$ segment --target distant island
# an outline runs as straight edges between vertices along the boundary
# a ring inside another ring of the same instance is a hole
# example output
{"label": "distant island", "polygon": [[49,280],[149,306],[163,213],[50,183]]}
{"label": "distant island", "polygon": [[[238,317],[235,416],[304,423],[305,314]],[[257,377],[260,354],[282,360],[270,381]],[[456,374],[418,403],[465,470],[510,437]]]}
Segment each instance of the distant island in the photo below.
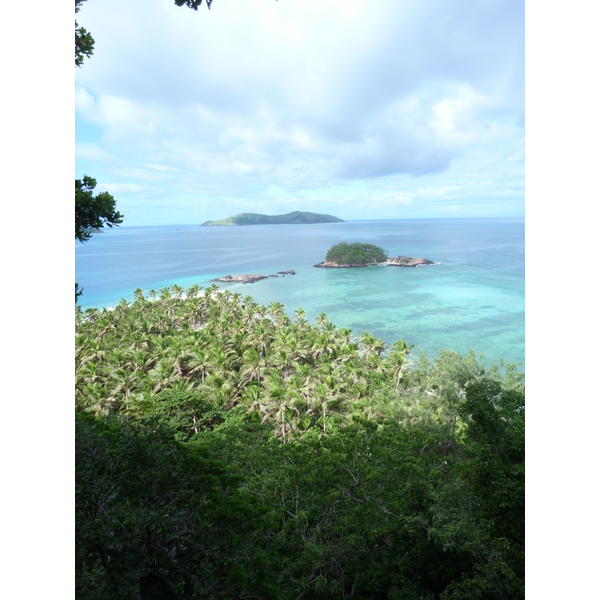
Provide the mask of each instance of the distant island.
{"label": "distant island", "polygon": [[359,242],[350,244],[343,242],[333,246],[328,252],[326,256],[326,260],[314,266],[321,268],[341,268],[364,267],[375,265],[406,267],[414,267],[435,264],[433,261],[423,258],[414,258],[402,255],[395,258],[388,257],[383,249],[372,244],[362,243]]}
{"label": "distant island", "polygon": [[273,215],[273,216],[254,213],[240,213],[226,219],[214,221],[208,221],[202,224],[202,226],[233,226],[275,224],[304,224],[327,223],[343,222],[343,220],[331,215],[314,213],[302,211],[296,211],[282,215]]}

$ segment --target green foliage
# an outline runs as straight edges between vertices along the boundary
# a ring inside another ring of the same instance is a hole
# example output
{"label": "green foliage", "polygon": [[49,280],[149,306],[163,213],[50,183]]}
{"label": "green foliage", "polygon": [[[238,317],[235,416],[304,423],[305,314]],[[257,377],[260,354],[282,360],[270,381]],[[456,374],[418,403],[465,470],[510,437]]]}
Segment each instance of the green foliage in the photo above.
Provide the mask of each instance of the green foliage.
{"label": "green foliage", "polygon": [[343,222],[341,219],[327,214],[321,214],[302,211],[295,211],[290,213],[282,215],[267,215],[252,213],[240,213],[226,219],[215,221],[208,221],[203,224],[205,226],[236,226],[266,224],[309,224],[320,223]]}
{"label": "green foliage", "polygon": [[[147,423],[137,426],[112,418],[102,421],[77,419],[77,582],[80,597],[131,597],[151,585],[163,590],[163,597],[222,597],[296,598],[303,593],[312,598],[342,597],[459,598],[477,597],[522,598],[523,565],[522,546],[512,538],[523,539],[523,526],[517,519],[514,532],[493,518],[500,513],[477,475],[478,457],[459,449],[439,451],[435,436],[414,428],[356,418],[354,423],[342,428],[333,427],[327,436],[315,435],[284,445],[271,435],[267,426],[247,420],[237,411],[212,428],[204,428],[186,444],[177,444],[167,426]],[[504,472],[498,492],[507,495],[517,491],[503,460],[496,461]]]}
{"label": "green foliage", "polygon": [[[75,21],[75,66],[82,66],[84,57],[89,57],[93,54],[94,44],[94,40],[89,32],[88,32],[82,27],[78,26],[77,21]],[[75,0],[75,13],[79,12],[81,4],[87,0]]]}
{"label": "green foliage", "polygon": [[314,326],[301,317],[291,322],[277,303],[268,308],[212,286],[202,294],[195,288],[186,300],[176,285],[146,299],[142,290],[136,290],[134,303],[121,302],[113,311],[90,309],[76,314],[77,595],[83,598],[363,598],[523,598],[524,571],[524,392],[517,373],[510,365],[485,367],[474,354],[441,351],[433,362],[411,355],[412,347],[400,339],[383,357],[383,343],[367,333],[356,344],[349,331],[336,328],[322,313]]}
{"label": "green foliage", "polygon": [[[184,5],[195,10],[201,5],[203,0],[174,0],[176,5],[180,7]],[[213,1],[213,0],[206,0],[206,5],[209,10]]]}
{"label": "green foliage", "polygon": [[525,520],[525,475],[524,470],[525,448],[525,417],[524,394],[516,391],[503,391],[499,383],[484,379],[467,387],[466,399],[460,408],[460,413],[467,423],[464,447],[465,460],[458,465],[455,479],[440,492],[438,504],[432,512],[431,536],[447,550],[461,549],[470,555],[473,569],[452,583],[441,597],[450,599],[485,598],[524,598]]}
{"label": "green foliage", "polygon": [[96,185],[96,180],[90,177],[84,175],[83,180],[75,180],[75,238],[81,242],[85,242],[91,237],[93,229],[100,229],[106,226],[110,227],[122,223],[123,216],[115,210],[116,202],[112,195],[107,192],[103,192],[94,196],[93,192]]}
{"label": "green foliage", "polygon": [[184,448],[173,440],[172,432],[163,427],[144,428],[113,419],[101,420],[79,417],[76,421],[76,593],[79,598],[213,598],[223,586],[228,564],[240,551],[234,543],[245,530],[245,516],[253,505],[238,503],[235,492],[238,483],[227,472],[225,464],[192,448]]}
{"label": "green foliage", "polygon": [[333,246],[328,252],[325,260],[337,263],[339,265],[366,265],[376,263],[385,262],[387,257],[383,249],[375,245],[363,243],[347,243],[343,242]]}

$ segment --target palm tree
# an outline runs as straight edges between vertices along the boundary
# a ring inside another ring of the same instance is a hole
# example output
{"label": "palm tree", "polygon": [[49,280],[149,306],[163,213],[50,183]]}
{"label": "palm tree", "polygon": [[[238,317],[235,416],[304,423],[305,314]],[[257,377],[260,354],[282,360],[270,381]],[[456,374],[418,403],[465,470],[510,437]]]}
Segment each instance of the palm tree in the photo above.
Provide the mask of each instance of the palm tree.
{"label": "palm tree", "polygon": [[100,314],[99,310],[95,308],[89,308],[85,310],[85,320],[88,322],[95,323],[98,318]]}
{"label": "palm tree", "polygon": [[124,311],[128,308],[129,304],[125,298],[122,298],[116,306],[114,310],[116,318],[117,317],[122,317],[124,313]]}
{"label": "palm tree", "polygon": [[329,320],[327,316],[324,312],[321,312],[318,316],[316,321],[319,328],[326,324]]}
{"label": "palm tree", "polygon": [[329,392],[327,387],[321,383],[319,383],[315,386],[314,391],[316,399],[320,402],[321,408],[323,415],[322,421],[323,425],[323,431],[326,432],[326,425],[327,403],[327,397]]}
{"label": "palm tree", "polygon": [[297,360],[297,359],[304,360],[307,356],[307,352],[304,347],[297,339],[293,334],[289,339],[289,340],[287,345],[291,355],[292,359]]}
{"label": "palm tree", "polygon": [[181,285],[175,284],[172,286],[172,290],[174,294],[176,299],[181,299],[183,291],[183,287]]}
{"label": "palm tree", "polygon": [[122,391],[124,394],[127,400],[131,397],[131,393],[138,378],[135,374],[121,368],[115,370],[111,373],[111,377],[115,379],[118,385],[114,389],[113,393],[116,394]]}
{"label": "palm tree", "polygon": [[78,410],[84,410],[93,413],[96,417],[105,416],[110,412],[111,399],[109,397],[109,393],[106,385],[97,382],[86,384],[81,391],[81,394],[76,400]]}
{"label": "palm tree", "polygon": [[283,325],[287,319],[284,310],[285,307],[282,303],[274,301],[269,305],[268,310],[269,314],[273,319],[275,323],[279,326]]}
{"label": "palm tree", "polygon": [[391,371],[396,381],[396,391],[397,391],[404,372],[405,372],[409,364],[406,358],[410,351],[415,345],[408,346],[403,339],[397,341],[393,344],[389,354],[385,361],[387,366]]}
{"label": "palm tree", "polygon": [[155,386],[152,392],[157,393],[162,389],[168,387],[173,380],[174,376],[172,362],[162,358],[148,374],[151,379],[155,382]]}
{"label": "palm tree", "polygon": [[98,341],[91,341],[88,347],[84,348],[83,352],[81,356],[80,365],[82,366],[89,362],[105,361],[106,357],[105,345]]}
{"label": "palm tree", "polygon": [[223,407],[227,405],[230,399],[229,392],[231,387],[226,377],[222,377],[218,373],[213,372],[206,377],[206,386],[202,389],[208,396],[210,400],[209,401],[216,406]]}
{"label": "palm tree", "polygon": [[235,354],[233,351],[225,347],[218,345],[219,346],[214,346],[209,350],[211,364],[215,366],[218,372],[223,375],[227,373],[230,366],[232,358]]}
{"label": "palm tree", "polygon": [[355,359],[351,359],[342,362],[339,367],[341,373],[344,378],[348,378],[351,385],[359,384],[364,385],[365,381],[363,376],[359,362]]}
{"label": "palm tree", "polygon": [[363,347],[363,353],[367,361],[373,355],[379,357],[381,353],[385,348],[385,343],[380,339],[375,339],[373,335],[368,332],[364,332],[360,337],[360,342]]}
{"label": "palm tree", "polygon": [[249,380],[256,380],[259,389],[261,384],[260,378],[261,372],[265,367],[264,360],[260,353],[254,348],[249,348],[243,352],[244,365],[241,371],[241,375],[249,377]]}
{"label": "palm tree", "polygon": [[292,354],[285,348],[283,347],[279,349],[279,351],[273,358],[273,364],[279,368],[283,372],[284,378],[288,377],[291,369],[296,367],[299,364],[294,360]]}
{"label": "palm tree", "polygon": [[386,346],[386,345],[382,339],[377,339],[375,340],[374,349],[375,353],[379,359],[381,353],[385,350]]}
{"label": "palm tree", "polygon": [[185,350],[186,340],[180,336],[170,336],[168,339],[167,353],[169,357],[173,360],[173,365],[176,370],[181,374],[181,362],[185,354]]}
{"label": "palm tree", "polygon": [[102,315],[98,318],[97,323],[96,329],[102,330],[97,334],[96,339],[104,342],[109,332],[113,332],[116,331],[115,321],[116,315],[110,311],[103,311]]}
{"label": "palm tree", "polygon": [[353,342],[352,329],[341,328],[338,330],[338,334],[342,343],[347,345],[351,345]]}
{"label": "palm tree", "polygon": [[96,383],[103,372],[101,368],[98,363],[94,362],[87,362],[81,366],[77,373],[82,379],[82,381],[92,383]]}
{"label": "palm tree", "polygon": [[255,411],[260,412],[260,407],[259,403],[260,393],[259,389],[253,385],[249,385],[244,388],[243,397],[245,405],[250,407],[250,409]]}
{"label": "palm tree", "polygon": [[201,287],[197,284],[192,284],[186,291],[186,297],[189,298],[195,298],[201,289]]}
{"label": "palm tree", "polygon": [[330,335],[335,335],[336,329],[337,329],[335,325],[330,321],[329,320],[323,323],[323,331],[327,332]]}
{"label": "palm tree", "polygon": [[206,292],[207,292],[206,296],[211,299],[216,295],[219,289],[216,283],[212,283],[207,289]]}
{"label": "palm tree", "polygon": [[315,341],[312,348],[312,354],[315,359],[325,355],[333,355],[337,349],[334,341],[326,332],[322,332]]}
{"label": "palm tree", "polygon": [[268,376],[265,380],[266,396],[269,401],[270,409],[263,420],[263,423],[270,413],[275,409],[277,417],[280,415],[281,408],[285,401],[286,393],[286,388],[280,374],[275,370],[271,370]]}
{"label": "palm tree", "polygon": [[207,371],[207,368],[210,363],[209,351],[199,348],[194,348],[188,356],[189,361],[186,366],[191,369],[190,375],[199,372],[201,373],[201,383],[205,384],[205,375]]}
{"label": "palm tree", "polygon": [[294,313],[296,319],[298,323],[304,322],[306,319],[306,314],[305,310],[300,307]]}
{"label": "palm tree", "polygon": [[256,346],[259,350],[261,356],[264,357],[266,356],[267,343],[269,342],[272,336],[266,325],[262,323],[256,325],[248,338],[248,342]]}

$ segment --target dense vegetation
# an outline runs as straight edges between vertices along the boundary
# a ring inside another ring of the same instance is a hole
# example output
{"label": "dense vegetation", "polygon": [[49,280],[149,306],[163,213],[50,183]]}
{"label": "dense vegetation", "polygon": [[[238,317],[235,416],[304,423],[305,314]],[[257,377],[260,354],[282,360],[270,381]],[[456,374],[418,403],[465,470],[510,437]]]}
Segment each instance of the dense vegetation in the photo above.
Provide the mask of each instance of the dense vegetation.
{"label": "dense vegetation", "polygon": [[411,366],[411,347],[399,340],[385,353],[385,344],[366,332],[355,342],[349,330],[336,328],[323,313],[312,326],[300,308],[291,321],[277,302],[263,308],[250,298],[210,288],[203,294],[193,285],[184,300],[181,286],[148,294],[136,289],[134,303],[121,302],[114,310],[76,309],[76,590],[79,598],[249,598],[282,599],[312,598],[495,599],[524,597],[524,378],[513,365],[494,364],[486,369],[474,356],[443,350],[433,362],[422,356]]}
{"label": "dense vegetation", "polygon": [[333,246],[328,252],[325,260],[337,263],[339,265],[363,265],[384,262],[388,259],[383,249],[375,245],[364,243],[347,243],[343,242]]}
{"label": "dense vegetation", "polygon": [[301,211],[295,211],[287,214],[272,216],[254,213],[240,213],[226,219],[215,221],[208,221],[203,224],[205,226],[237,226],[248,225],[271,224],[307,224],[324,223],[343,222],[342,219],[327,214],[323,214]]}

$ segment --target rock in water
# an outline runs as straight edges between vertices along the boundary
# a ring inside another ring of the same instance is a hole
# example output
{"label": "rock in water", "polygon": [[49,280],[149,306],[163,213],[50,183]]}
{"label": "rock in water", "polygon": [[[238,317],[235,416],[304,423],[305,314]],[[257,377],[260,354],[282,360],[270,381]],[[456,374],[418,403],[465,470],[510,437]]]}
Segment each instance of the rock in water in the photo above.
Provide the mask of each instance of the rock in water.
{"label": "rock in water", "polygon": [[422,265],[427,265],[436,264],[432,261],[424,258],[414,258],[406,256],[401,255],[396,258],[389,258],[384,264],[388,266],[413,267],[416,267]]}
{"label": "rock in water", "polygon": [[[249,283],[253,283],[260,280],[270,278],[278,278],[278,275],[272,274],[267,276],[259,274],[239,274],[235,275],[228,275],[218,278],[210,280],[214,282],[237,283],[241,283],[245,284]],[[279,274],[284,275],[294,275],[296,271],[292,270],[287,270],[289,271],[279,272]]]}
{"label": "rock in water", "polygon": [[334,261],[324,261],[313,266],[320,268],[354,268],[378,266],[416,267],[426,265],[431,265],[435,262],[424,258],[415,258],[401,255],[396,258],[392,258],[388,257],[386,261],[378,263],[374,262],[370,263],[356,264],[339,264]]}
{"label": "rock in water", "polygon": [[268,278],[266,276],[258,274],[240,274],[238,275],[227,275],[223,277],[210,280],[215,281],[231,283],[253,283],[260,280]]}

